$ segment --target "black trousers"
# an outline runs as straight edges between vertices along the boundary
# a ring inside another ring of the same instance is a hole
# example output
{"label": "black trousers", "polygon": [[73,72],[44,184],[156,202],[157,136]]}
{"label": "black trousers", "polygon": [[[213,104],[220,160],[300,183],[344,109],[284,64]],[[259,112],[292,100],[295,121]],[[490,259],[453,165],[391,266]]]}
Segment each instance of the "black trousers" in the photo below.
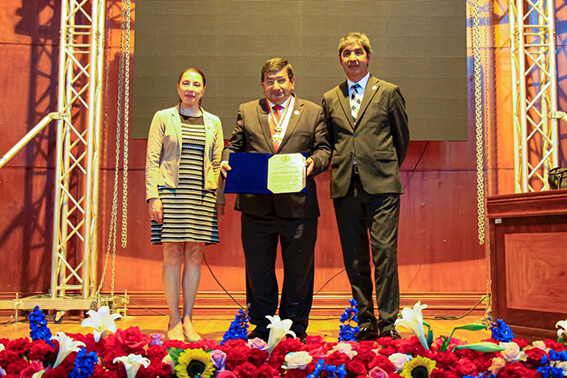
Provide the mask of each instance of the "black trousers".
{"label": "black trousers", "polygon": [[299,336],[305,333],[308,325],[308,320],[313,298],[314,272],[314,250],[317,233],[317,218],[307,219],[296,219],[282,218],[272,213],[266,216],[257,216],[243,213],[241,219],[241,234],[246,263],[246,284],[247,302],[251,305],[249,313],[251,323],[264,330],[270,322],[264,316],[276,314],[278,306],[278,284],[275,272],[278,240],[281,245],[284,274],[284,278],[279,313],[281,319],[289,319],[293,321],[292,330]]}
{"label": "black trousers", "polygon": [[[400,298],[399,289],[397,254],[397,240],[400,206],[399,194],[387,194],[371,195],[365,192],[358,177],[354,175],[348,192],[345,197],[334,199],[334,205],[342,248],[345,266],[351,286],[354,299],[358,301],[359,315],[359,323],[363,326],[378,331],[393,329],[399,309]],[[372,294],[374,284],[376,289],[376,295],[379,314],[379,322],[374,315]],[[370,242],[374,271],[375,283],[372,282],[368,233],[370,233]]]}

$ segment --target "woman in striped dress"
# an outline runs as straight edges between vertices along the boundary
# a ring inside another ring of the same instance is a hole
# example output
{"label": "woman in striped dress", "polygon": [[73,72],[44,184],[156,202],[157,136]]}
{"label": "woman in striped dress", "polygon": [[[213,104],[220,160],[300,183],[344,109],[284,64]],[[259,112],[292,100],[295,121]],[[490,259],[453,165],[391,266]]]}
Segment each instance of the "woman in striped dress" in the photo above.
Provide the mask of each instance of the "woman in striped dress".
{"label": "woman in striped dress", "polygon": [[[168,339],[195,341],[201,338],[192,325],[192,312],[199,283],[201,260],[205,244],[219,243],[217,214],[222,215],[223,205],[217,204],[216,190],[218,185],[220,160],[224,142],[220,119],[202,109],[201,99],[206,87],[206,79],[203,73],[194,67],[182,71],[177,87],[180,102],[177,106],[157,112],[152,120],[148,140],[146,166],[146,200],[149,204],[149,211],[151,219],[151,244],[162,244],[164,257],[162,276],[166,300],[169,308]],[[183,317],[179,313],[179,301],[181,286],[183,290]]]}

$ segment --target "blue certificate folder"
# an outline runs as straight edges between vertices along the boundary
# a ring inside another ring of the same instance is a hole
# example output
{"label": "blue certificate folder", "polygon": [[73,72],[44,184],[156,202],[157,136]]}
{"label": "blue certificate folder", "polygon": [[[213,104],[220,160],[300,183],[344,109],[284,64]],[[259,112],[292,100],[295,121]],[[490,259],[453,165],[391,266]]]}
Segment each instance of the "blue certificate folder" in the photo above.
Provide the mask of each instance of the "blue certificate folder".
{"label": "blue certificate folder", "polygon": [[[268,169],[268,160],[274,154],[262,153],[252,153],[234,152],[229,155],[229,164],[232,170],[228,172],[225,184],[225,193],[265,194],[273,194],[267,187]],[[306,193],[305,187],[299,192]]]}

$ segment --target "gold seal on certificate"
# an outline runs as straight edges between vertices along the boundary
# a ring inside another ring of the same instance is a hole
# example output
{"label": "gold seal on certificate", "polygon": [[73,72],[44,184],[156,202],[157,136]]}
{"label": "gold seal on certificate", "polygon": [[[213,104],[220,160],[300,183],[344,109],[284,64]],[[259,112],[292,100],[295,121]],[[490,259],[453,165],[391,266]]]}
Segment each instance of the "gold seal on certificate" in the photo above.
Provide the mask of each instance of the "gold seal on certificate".
{"label": "gold seal on certificate", "polygon": [[275,154],[268,159],[267,187],[273,194],[288,193],[296,193],[301,191],[306,185],[306,177],[305,156],[299,153],[292,154]]}

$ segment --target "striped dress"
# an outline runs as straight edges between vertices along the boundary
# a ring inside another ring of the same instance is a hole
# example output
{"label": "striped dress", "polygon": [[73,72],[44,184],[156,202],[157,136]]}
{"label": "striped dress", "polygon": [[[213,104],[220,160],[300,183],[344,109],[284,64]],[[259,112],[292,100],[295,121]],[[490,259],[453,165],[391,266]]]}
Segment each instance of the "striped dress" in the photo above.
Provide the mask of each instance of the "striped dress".
{"label": "striped dress", "polygon": [[216,196],[215,192],[204,190],[203,164],[205,147],[205,128],[202,116],[196,117],[188,117],[182,116],[182,150],[179,173],[179,183],[177,188],[158,187],[159,196],[163,207],[163,224],[161,225],[152,220],[151,233],[151,244],[160,244],[164,242],[203,242],[207,244],[214,244],[219,243],[218,226],[216,210]]}

